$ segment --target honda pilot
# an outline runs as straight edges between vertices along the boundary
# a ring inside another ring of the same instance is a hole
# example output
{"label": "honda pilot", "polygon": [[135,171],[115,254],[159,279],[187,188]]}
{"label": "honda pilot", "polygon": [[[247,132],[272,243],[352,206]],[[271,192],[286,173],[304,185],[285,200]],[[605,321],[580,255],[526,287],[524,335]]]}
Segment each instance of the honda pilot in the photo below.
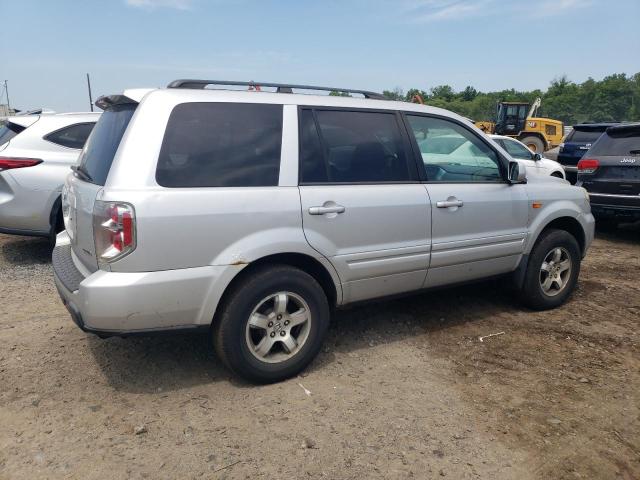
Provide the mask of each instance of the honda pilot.
{"label": "honda pilot", "polygon": [[[133,90],[101,98],[95,103],[104,110],[64,188],[62,202],[66,231],[58,235],[53,257],[56,286],[76,325],[101,336],[206,328],[221,360],[239,375],[253,382],[273,382],[295,375],[311,362],[321,348],[333,309],[368,300],[507,275],[526,306],[537,310],[561,306],[575,288],[584,255],[593,239],[594,223],[586,191],[551,176],[527,179],[526,167],[465,119],[447,110],[389,100],[374,92],[294,85],[178,80],[163,89]],[[349,96],[321,95],[333,90],[345,91]],[[248,91],[225,90],[240,85]]]}

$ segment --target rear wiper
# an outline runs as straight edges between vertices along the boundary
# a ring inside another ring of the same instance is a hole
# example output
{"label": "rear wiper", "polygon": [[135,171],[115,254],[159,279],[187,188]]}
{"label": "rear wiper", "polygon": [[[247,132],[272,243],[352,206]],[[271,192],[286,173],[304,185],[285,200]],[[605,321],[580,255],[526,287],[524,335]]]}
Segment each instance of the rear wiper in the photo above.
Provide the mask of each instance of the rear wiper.
{"label": "rear wiper", "polygon": [[76,174],[82,178],[80,179],[82,179],[89,182],[94,182],[93,178],[91,176],[82,165],[72,165],[71,168],[74,172]]}

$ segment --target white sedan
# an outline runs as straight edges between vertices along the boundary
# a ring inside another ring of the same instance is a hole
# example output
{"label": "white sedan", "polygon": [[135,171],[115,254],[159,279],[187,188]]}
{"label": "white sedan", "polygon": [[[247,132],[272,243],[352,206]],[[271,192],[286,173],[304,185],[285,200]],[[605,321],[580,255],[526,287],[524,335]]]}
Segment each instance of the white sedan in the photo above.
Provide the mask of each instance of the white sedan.
{"label": "white sedan", "polygon": [[526,165],[528,174],[539,175],[547,175],[554,176],[559,178],[566,179],[565,173],[561,164],[553,160],[543,157],[542,154],[532,152],[522,143],[516,139],[511,137],[498,135],[488,135],[514,158],[519,160],[523,160]]}

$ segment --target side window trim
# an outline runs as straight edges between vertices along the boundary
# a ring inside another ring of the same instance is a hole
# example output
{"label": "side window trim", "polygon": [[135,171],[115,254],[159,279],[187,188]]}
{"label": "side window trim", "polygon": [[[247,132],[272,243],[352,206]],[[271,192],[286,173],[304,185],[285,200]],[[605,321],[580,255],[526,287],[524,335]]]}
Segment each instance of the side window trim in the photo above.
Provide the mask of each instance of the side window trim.
{"label": "side window trim", "polygon": [[[61,144],[54,141],[49,138],[60,132],[72,127],[83,125],[91,125],[95,126],[97,122],[92,122],[84,122],[74,123],[70,124],[48,133],[42,137],[42,139],[57,146],[67,149],[72,150],[82,150],[83,147],[77,148],[69,147]],[[86,138],[85,141],[86,144]]]}
{"label": "side window trim", "polygon": [[[407,117],[410,116],[417,116],[438,119],[456,124],[464,129],[484,144],[495,154],[498,161],[502,182],[509,183],[506,179],[506,175],[508,170],[508,160],[485,139],[481,137],[467,125],[460,121],[450,117],[429,113],[406,111],[401,112],[404,121],[403,124],[412,146],[413,154],[421,179],[421,183],[444,183],[429,180],[426,175],[426,171],[415,136],[412,133],[411,127]],[[460,181],[450,183],[490,183],[495,184],[496,182],[487,181],[485,182],[477,182],[479,181],[469,182]]]}
{"label": "side window trim", "polygon": [[[330,185],[336,186],[343,185],[375,185],[412,184],[421,183],[420,171],[411,160],[413,156],[413,146],[411,142],[410,134],[407,132],[401,112],[397,110],[349,107],[318,106],[302,105],[298,105],[298,136],[299,140],[298,151],[298,165],[299,177],[298,182],[299,186]],[[329,178],[327,153],[328,147],[321,130],[317,116],[317,111],[333,111],[352,112],[379,113],[393,115],[400,135],[405,153],[405,162],[408,169],[410,180],[400,181],[386,181],[340,182],[302,182],[302,166],[300,164],[302,141],[302,129],[301,114],[304,109],[312,112],[316,132],[320,141],[323,159],[323,165],[327,172],[327,178]]]}

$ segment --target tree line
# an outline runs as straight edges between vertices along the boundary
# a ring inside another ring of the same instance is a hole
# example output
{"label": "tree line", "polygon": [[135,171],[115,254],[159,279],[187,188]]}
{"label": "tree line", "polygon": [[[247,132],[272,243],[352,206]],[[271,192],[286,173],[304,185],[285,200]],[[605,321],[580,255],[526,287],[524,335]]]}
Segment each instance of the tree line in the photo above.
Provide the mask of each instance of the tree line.
{"label": "tree line", "polygon": [[537,115],[560,120],[567,125],[587,122],[640,121],[640,73],[630,76],[623,73],[608,76],[599,81],[590,78],[582,83],[574,83],[565,76],[554,79],[547,90],[519,91],[512,89],[494,92],[480,92],[470,85],[458,93],[449,85],[435,86],[427,91],[414,88],[404,91],[399,88],[383,91],[384,95],[393,100],[412,101],[415,95],[420,95],[427,105],[444,108],[474,120],[494,120],[498,101],[522,101],[531,103],[539,96],[543,101]]}

